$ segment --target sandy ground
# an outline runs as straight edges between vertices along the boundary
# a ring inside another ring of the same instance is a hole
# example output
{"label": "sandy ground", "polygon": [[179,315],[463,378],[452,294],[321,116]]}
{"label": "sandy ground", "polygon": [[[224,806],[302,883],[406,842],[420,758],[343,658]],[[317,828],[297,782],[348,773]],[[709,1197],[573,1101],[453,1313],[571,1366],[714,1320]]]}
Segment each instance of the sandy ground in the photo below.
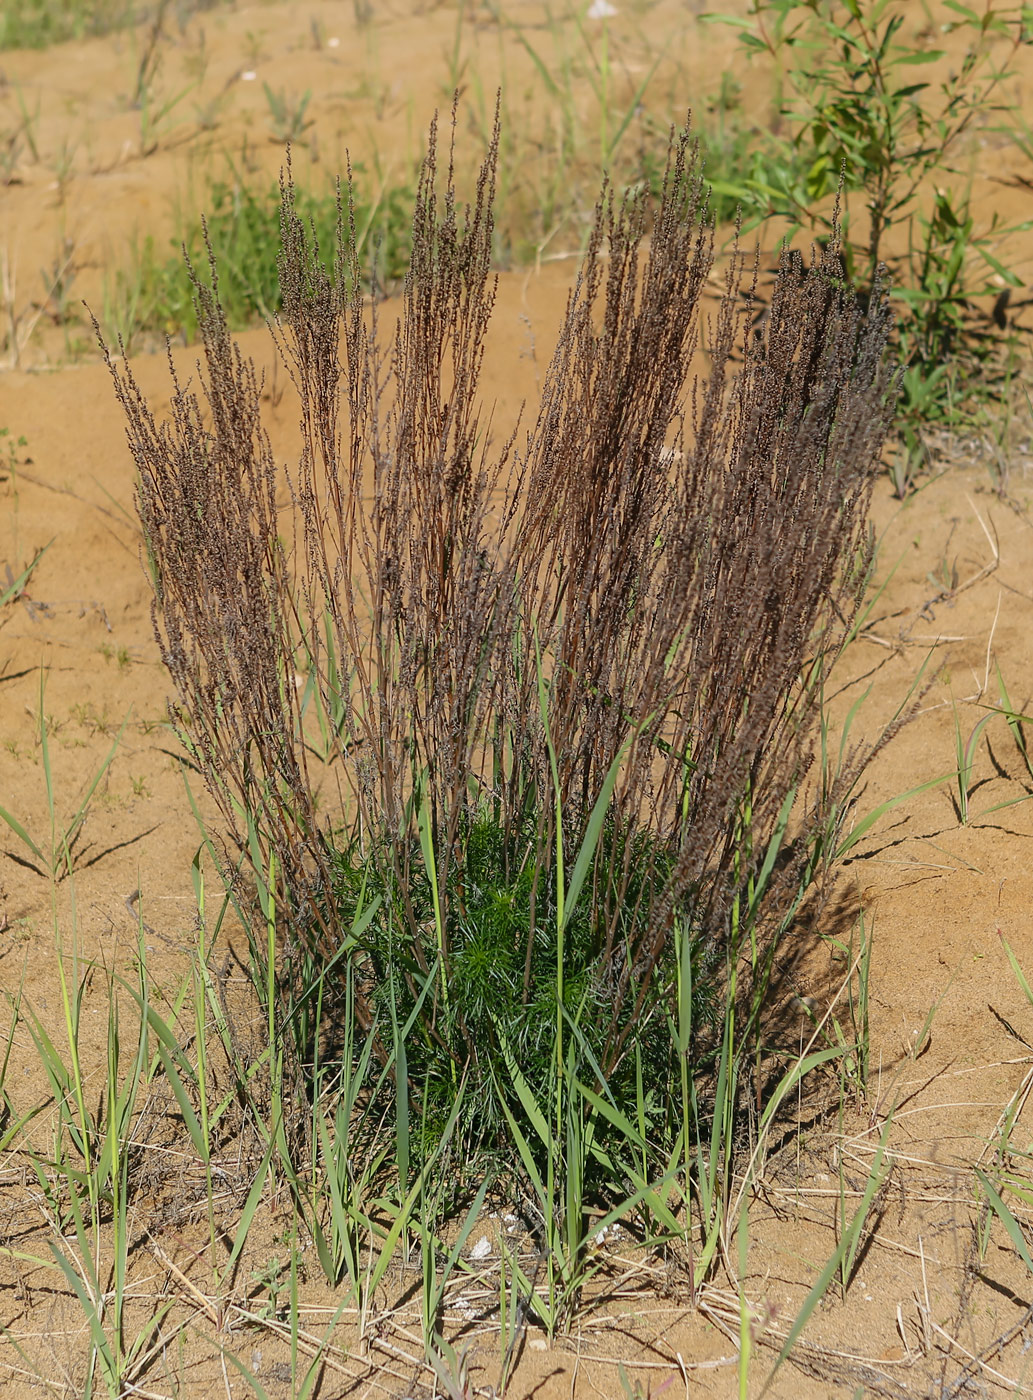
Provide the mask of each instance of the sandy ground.
{"label": "sandy ground", "polygon": [[[110,381],[80,323],[62,324],[43,282],[63,257],[76,274],[75,293],[102,304],[106,277],[135,234],[171,235],[177,206],[206,168],[247,140],[253,162],[275,171],[281,151],[268,132],[262,82],[313,94],[314,137],[300,155],[299,178],[322,178],[347,142],[364,159],[408,163],[456,71],[457,10],[446,3],[414,12],[399,0],[359,29],[351,4],[249,6],[192,17],[166,38],[158,81],[167,102],[187,80],[198,85],[149,133],[125,102],[140,61],[141,36],[118,35],[37,53],[4,54],[0,110],[13,122],[15,87],[38,114],[37,160],[26,151],[0,200],[8,367],[0,391],[0,570],[16,574],[46,546],[23,596],[0,613],[0,802],[45,850],[52,831],[40,735],[44,716],[59,829],[71,822],[92,779],[114,746],[75,850],[75,876],[53,888],[15,833],[0,827],[0,987],[58,1015],[57,944],[123,976],[131,970],[142,909],[150,974],[169,993],[187,972],[196,911],[189,866],[200,841],[174,739],[164,724],[168,683],[156,653],[133,506],[133,471]],[[1032,779],[1001,715],[993,715],[975,747],[968,823],[961,823],[949,777],[889,812],[851,854],[828,923],[787,953],[781,994],[828,1005],[848,969],[842,950],[862,908],[874,945],[871,979],[871,1093],[837,1119],[802,1101],[799,1128],[774,1155],[751,1212],[744,1291],[763,1326],[784,1332],[836,1243],[841,1179],[856,1202],[891,1114],[886,1149],[895,1161],[846,1299],[831,1291],[771,1395],[1000,1395],[1033,1385],[1031,1279],[999,1224],[979,1250],[975,1165],[993,1166],[1001,1117],[1032,1069],[1033,1011],[1008,964],[1003,939],[1033,979]],[[1033,480],[1020,429],[1006,434],[1003,459],[982,439],[950,444],[921,491],[901,505],[880,480],[875,505],[881,590],[847,662],[832,712],[840,717],[866,688],[852,737],[874,738],[900,705],[923,664],[933,680],[915,719],[873,764],[856,814],[955,770],[955,721],[965,741],[999,698],[998,668],[1017,709],[1033,704]],[[706,1314],[691,1311],[683,1281],[622,1256],[613,1244],[614,1296],[553,1348],[531,1333],[509,1393],[518,1396],[621,1395],[618,1359],[642,1394],[726,1395],[736,1391],[737,1300],[731,1283],[714,1289]],[[503,420],[534,393],[573,269],[545,252],[537,267],[502,272],[484,393]],[[630,65],[662,46],[686,102],[706,93],[734,50],[728,31],[698,24],[691,5],[630,6],[617,23]],[[69,1395],[85,1345],[81,1323],[37,1272],[0,1269],[0,1320]],[[413,1315],[388,1321],[328,1378],[321,1394],[430,1395],[428,1374],[417,1375]],[[491,91],[503,71],[517,105],[531,101],[528,54],[484,15],[459,31],[463,86]],[[216,1367],[203,1313],[175,1358],[165,1356],[147,1381],[154,1394],[246,1394],[243,1380]],[[276,1394],[285,1394],[283,1343],[237,1326],[218,1338]],[[22,1167],[0,1163],[0,1214],[7,1230],[32,1228]],[[6,1071],[6,1090],[24,1111],[39,1083],[29,1042],[19,1033]],[[297,441],[291,398],[272,389],[266,404],[274,450],[288,461]],[[498,1374],[498,1340],[472,1329],[471,1393],[488,1393]],[[988,140],[979,175],[1012,215],[1021,195],[996,183],[1019,162]],[[168,369],[161,355],[138,357],[133,368],[160,415],[168,401]],[[37,1393],[10,1344],[0,1339],[3,1394]],[[254,1260],[268,1260],[281,1221],[275,1201],[256,1229]],[[1016,1152],[1033,1151],[1033,1123],[1021,1098],[1011,1137]],[[267,332],[243,334],[243,347],[274,374]],[[155,1254],[141,1256],[153,1298],[170,1284]],[[537,6],[515,4],[510,13],[552,43]],[[758,1395],[775,1352],[759,1348],[747,1388]],[[104,997],[87,995],[87,1023],[104,1032]],[[1007,491],[993,490],[1002,459],[1008,468]],[[311,1279],[311,1307],[329,1304]],[[175,351],[187,371],[193,351]]]}

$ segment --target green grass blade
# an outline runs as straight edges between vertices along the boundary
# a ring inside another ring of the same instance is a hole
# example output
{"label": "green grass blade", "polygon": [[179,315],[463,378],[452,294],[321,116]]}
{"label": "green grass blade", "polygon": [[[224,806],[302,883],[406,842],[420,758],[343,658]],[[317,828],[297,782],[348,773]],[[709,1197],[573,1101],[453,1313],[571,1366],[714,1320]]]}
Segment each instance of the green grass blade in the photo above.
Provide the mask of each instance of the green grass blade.
{"label": "green grass blade", "polygon": [[764,859],[755,879],[748,906],[746,918],[750,925],[754,921],[767,888],[767,884],[775,865],[789,821],[790,814],[797,795],[797,788],[794,786],[788,791],[780,809]]}
{"label": "green grass blade", "polygon": [[487,1176],[483,1181],[473,1202],[467,1212],[459,1232],[442,1270],[442,1286],[450,1276],[463,1250],[483,1207],[491,1181]]}
{"label": "green grass blade", "polygon": [[951,770],[912,788],[880,804],[857,823],[836,849],[834,860],[838,863],[864,836],[881,817],[912,798],[932,789],[955,777],[957,771]]}
{"label": "green grass blade", "polygon": [[[496,1084],[501,1106],[516,1145],[523,1166],[529,1177],[540,1202],[545,1203],[547,1196],[546,1187],[527,1139],[516,1119],[500,1087]],[[535,1103],[537,1116],[544,1127],[544,1119]],[[548,1145],[548,1130],[546,1126],[546,1145]]]}
{"label": "green grass blade", "polygon": [[806,1326],[815,1309],[821,1301],[836,1274],[845,1263],[848,1270],[856,1256],[862,1230],[875,1194],[883,1178],[882,1163],[891,1119],[887,1119],[878,1151],[870,1171],[865,1192],[861,1202],[834,1251],[822,1270],[799,1311],[760,1394],[765,1396],[779,1370]]}
{"label": "green grass blade", "polygon": [[594,860],[618,776],[631,744],[630,739],[622,747],[610,766],[592,810],[583,841],[574,865],[565,894],[564,907],[564,926],[569,926],[583,885]]}
{"label": "green grass blade", "polygon": [[975,1173],[982,1187],[988,1203],[1003,1224],[1019,1255],[1029,1271],[1033,1274],[1033,1262],[1020,1225],[1006,1205],[985,1173],[977,1167]]}
{"label": "green grass blade", "polygon": [[175,1097],[182,1117],[190,1135],[192,1143],[202,1162],[207,1163],[210,1149],[179,1073],[167,1051],[163,1046],[159,1045],[157,1052],[168,1081]]}
{"label": "green grass blade", "polygon": [[1002,937],[1001,942],[1017,980],[1029,1004],[1033,1007],[1033,991],[1016,956],[1007,940]]}
{"label": "green grass blade", "polygon": [[88,788],[62,838],[66,851],[74,839],[85,818],[86,812],[93,795],[114,759],[130,716],[131,709],[123,721],[109,752],[90,783]]}
{"label": "green grass blade", "polygon": [[239,1374],[251,1388],[258,1400],[270,1400],[267,1392],[252,1369],[244,1364],[234,1353],[227,1348],[223,1347],[219,1349],[222,1356]]}
{"label": "green grass blade", "polygon": [[854,1045],[838,1044],[812,1053],[796,1060],[785,1073],[767,1102],[760,1121],[760,1132],[770,1125],[780,1106],[801,1080],[814,1069],[834,1059],[839,1058],[856,1049]]}
{"label": "green grass blade", "polygon": [[1003,711],[1014,742],[1024,763],[1029,776],[1033,778],[1033,761],[1030,756],[1022,726],[1023,721],[1027,718],[1015,710],[1010,699],[999,663],[996,670]]}
{"label": "green grass blade", "polygon": [[32,560],[18,577],[0,595],[0,608],[8,602],[20,597],[31,575],[42,558],[53,542],[53,538],[49,543],[38,551]]}
{"label": "green grass blade", "polygon": [[50,1247],[57,1263],[80,1302],[84,1314],[88,1323],[94,1347],[102,1362],[112,1394],[121,1393],[120,1379],[108,1336],[105,1332],[102,1319],[96,1305],[81,1276],[62,1250],[50,1241]]}
{"label": "green grass blade", "polygon": [[528,1119],[544,1146],[548,1147],[552,1139],[552,1133],[546,1118],[517,1062],[504,1030],[499,1022],[492,1017],[499,1039],[503,1060],[524,1111]]}
{"label": "green grass blade", "polygon": [[0,818],[19,838],[28,849],[32,852],[43,868],[33,867],[40,874],[44,876],[47,872],[48,862],[42,851],[28,833],[22,824],[4,807],[0,805]]}
{"label": "green grass blade", "polygon": [[240,1216],[229,1257],[222,1271],[222,1283],[230,1279],[247,1237],[262,1197],[270,1170],[276,1135],[274,1131],[269,1134],[269,1142]]}

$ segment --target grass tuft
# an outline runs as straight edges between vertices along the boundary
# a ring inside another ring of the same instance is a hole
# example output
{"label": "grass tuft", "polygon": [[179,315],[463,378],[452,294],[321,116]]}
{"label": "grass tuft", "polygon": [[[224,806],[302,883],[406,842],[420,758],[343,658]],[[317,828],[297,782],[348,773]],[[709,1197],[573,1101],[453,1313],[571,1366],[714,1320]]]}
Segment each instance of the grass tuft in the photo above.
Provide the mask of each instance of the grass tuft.
{"label": "grass tuft", "polygon": [[[176,252],[165,256],[150,236],[138,246],[128,268],[118,271],[106,296],[105,323],[131,349],[140,337],[159,335],[194,341],[199,333],[195,277],[211,282],[209,252],[219,268],[219,297],[230,329],[238,330],[279,313],[282,305],[278,262],[281,244],[281,198],[279,188],[252,185],[233,176],[229,180],[212,182],[203,201],[206,212],[203,220],[192,222],[172,245]],[[405,277],[413,193],[405,184],[394,184],[375,197],[362,198],[352,191],[357,247],[364,264],[358,269],[364,289],[394,287]],[[296,192],[297,214],[304,220],[328,270],[333,261],[339,213],[337,196]],[[366,184],[366,172],[358,165],[352,179]]]}
{"label": "grass tuft", "polygon": [[[857,1054],[840,1040],[799,1057],[768,1097],[760,1081],[775,955],[814,878],[850,846],[841,827],[869,749],[842,750],[833,769],[820,723],[828,668],[853,634],[871,554],[866,519],[873,474],[894,407],[885,300],[854,297],[834,243],[809,265],[786,252],[762,337],[749,324],[745,262],[737,254],[708,341],[710,375],[689,394],[713,244],[706,197],[689,129],[672,133],[659,199],[604,190],[535,416],[522,438],[496,442],[477,395],[491,306],[498,123],[469,208],[457,204],[453,143],[442,171],[434,128],[417,187],[399,324],[386,342],[360,275],[361,217],[352,185],[340,199],[332,258],[287,175],[282,190],[277,345],[301,397],[303,448],[292,478],[293,530],[284,527],[255,371],[234,345],[211,233],[208,278],[190,270],[205,363],[202,395],[175,381],[169,423],[158,426],[128,367],[109,360],[140,476],[138,494],[162,653],[179,696],[171,715],[231,834],[232,869],[204,833],[247,928],[264,1038],[249,1067],[230,1037],[225,1054],[264,1144],[261,1171],[286,1183],[330,1283],[347,1281],[360,1311],[415,1241],[422,1252],[424,1346],[445,1366],[440,1300],[459,1256],[443,1230],[456,1222],[463,1241],[493,1186],[516,1201],[539,1262],[505,1255],[509,1294],[552,1335],[569,1324],[600,1265],[591,1235],[621,1222],[648,1248],[678,1244],[693,1289],[725,1253],[744,1124],[761,1108],[753,1171],[774,1117],[804,1076]],[[166,1044],[166,1072],[202,1147],[205,1091]],[[328,764],[339,776],[339,804],[315,796]],[[806,779],[820,745],[824,776],[812,793]],[[236,872],[246,862],[255,885],[249,902]]]}

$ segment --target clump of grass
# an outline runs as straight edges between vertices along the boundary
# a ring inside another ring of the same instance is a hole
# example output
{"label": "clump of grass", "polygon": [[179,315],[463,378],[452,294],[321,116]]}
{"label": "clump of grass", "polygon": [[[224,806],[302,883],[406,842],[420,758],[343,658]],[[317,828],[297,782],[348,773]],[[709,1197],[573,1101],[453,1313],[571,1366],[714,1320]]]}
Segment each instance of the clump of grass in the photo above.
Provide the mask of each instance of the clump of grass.
{"label": "clump of grass", "polygon": [[[376,892],[379,905],[356,940],[356,954],[363,966],[362,985],[375,1022],[385,1026],[419,1017],[428,998],[433,1009],[435,1035],[411,1038],[406,1065],[411,1081],[424,1086],[421,1107],[427,1143],[437,1141],[452,1109],[460,1068],[468,1083],[459,1129],[463,1134],[468,1158],[494,1159],[505,1147],[508,1131],[504,1105],[519,1110],[515,1091],[494,1081],[505,1054],[513,1057],[531,1094],[546,1101],[554,1067],[558,1010],[585,1065],[605,1062],[613,1029],[614,971],[607,963],[589,900],[579,901],[562,929],[562,967],[558,966],[557,927],[560,894],[555,866],[535,867],[536,829],[507,834],[489,807],[467,817],[458,835],[463,853],[463,870],[450,869],[447,890],[436,892],[422,858],[414,853],[411,885],[404,891],[383,882],[390,856],[356,848],[334,850],[329,924],[355,929]],[[618,1103],[635,1102],[637,1075],[652,1085],[671,1074],[670,1029],[662,1007],[651,997],[637,1015],[634,1053],[617,1057],[608,1075],[608,1089]],[[600,834],[595,858],[601,866],[618,869],[626,858],[634,874],[625,896],[617,945],[626,950],[641,933],[639,923],[652,891],[639,885],[643,877],[659,883],[664,855],[639,836],[639,850],[629,856],[618,848],[620,839],[609,824]],[[722,1010],[715,996],[721,961],[715,946],[690,938],[692,1018],[701,1036],[713,1032]],[[444,903],[449,909],[447,987],[426,977],[437,960],[436,913]],[[669,988],[677,978],[675,944],[664,950],[657,980]],[[427,935],[414,947],[409,919]],[[665,1107],[655,1098],[649,1113],[661,1120]],[[609,1136],[606,1123],[599,1123],[599,1143]]]}
{"label": "clump of grass", "polygon": [[[68,819],[58,817],[57,790],[51,766],[48,733],[55,729],[54,721],[47,716],[44,707],[46,674],[41,668],[39,689],[38,734],[50,822],[49,839],[38,832],[35,837],[18,818],[0,805],[0,819],[29,854],[17,857],[19,862],[38,874],[48,876],[55,883],[72,874],[78,859],[83,855],[80,845],[92,801],[117,752],[128,718],[123,722],[106,757],[92,776],[73,815]],[[19,582],[23,587],[31,567]]]}
{"label": "clump of grass", "polygon": [[[204,199],[205,217],[189,224],[181,238],[172,242],[176,252],[165,256],[150,235],[137,250],[128,268],[117,273],[105,318],[130,347],[135,337],[152,334],[196,340],[199,330],[194,281],[196,271],[210,280],[209,251],[219,268],[219,297],[230,328],[236,330],[277,314],[282,306],[278,265],[281,240],[281,199],[278,187],[261,188],[233,178],[212,182]],[[353,202],[357,243],[365,264],[360,268],[362,285],[368,288],[375,277],[381,286],[394,286],[405,276],[413,191],[403,183],[386,187],[377,198],[362,199],[356,195]],[[331,264],[337,239],[338,203],[336,195],[297,192],[298,215],[305,219],[327,265]],[[365,183],[366,170],[357,165],[354,178]]]}
{"label": "clump of grass", "polygon": [[0,48],[41,48],[54,43],[106,32],[132,22],[135,10],[132,0],[109,0],[105,3],[85,3],[81,0],[28,0],[23,4],[6,7],[0,17]]}
{"label": "clump of grass", "polygon": [[[585,1277],[589,1199],[609,1202],[608,1220],[636,1211],[648,1236],[690,1235],[696,1191],[713,1260],[742,1103],[758,1053],[773,957],[815,870],[840,847],[836,805],[853,789],[865,753],[853,751],[789,833],[812,758],[825,676],[851,629],[866,574],[868,497],[894,400],[885,351],[890,321],[879,289],[861,305],[845,281],[835,240],[809,265],[785,253],[762,339],[750,327],[744,259],[736,252],[708,338],[709,376],[689,390],[713,250],[706,195],[688,128],[672,135],[658,206],[650,216],[646,192],[602,197],[534,419],[521,438],[496,441],[477,392],[495,288],[490,270],[498,125],[468,209],[459,211],[451,154],[442,190],[434,130],[417,189],[399,326],[385,348],[377,306],[363,299],[355,191],[343,194],[331,267],[289,178],[283,186],[278,345],[300,394],[303,448],[292,478],[294,532],[284,528],[255,370],[232,341],[219,276],[192,278],[206,367],[202,397],[176,380],[169,423],[158,426],[129,369],[110,363],[140,475],[138,501],[155,593],[155,631],[179,698],[171,716],[257,879],[261,918],[249,917],[256,979],[266,1010],[272,1090],[316,1103],[310,1136],[344,1209],[334,1146],[358,1112],[394,1094],[395,1152],[366,1145],[402,1233],[416,1210],[446,1209],[426,1198],[431,1168],[471,1195],[486,1169],[523,1185],[541,1232],[545,1283],[514,1276],[551,1332],[564,1320]],[[343,796],[328,810],[305,732],[314,711]],[[329,1273],[341,1269],[360,1216],[327,1240],[314,1220]],[[663,1201],[681,1173],[682,1223]]]}
{"label": "clump of grass", "polygon": [[[141,5],[135,0],[20,0],[19,4],[6,5],[0,13],[0,50],[19,48],[42,48],[52,44],[104,34],[152,19],[156,7]],[[193,10],[211,8],[214,0],[180,0],[175,9],[181,21]],[[162,0],[156,8],[161,15],[168,7],[169,0]]]}

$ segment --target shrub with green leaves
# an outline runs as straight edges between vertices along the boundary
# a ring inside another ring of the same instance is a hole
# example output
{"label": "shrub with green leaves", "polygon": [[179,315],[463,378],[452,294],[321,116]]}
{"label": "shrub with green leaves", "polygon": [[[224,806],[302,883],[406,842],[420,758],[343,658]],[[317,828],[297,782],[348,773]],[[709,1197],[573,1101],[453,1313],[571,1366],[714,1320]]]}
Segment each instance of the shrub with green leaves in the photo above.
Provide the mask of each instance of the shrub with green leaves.
{"label": "shrub with green leaves", "polygon": [[838,226],[846,275],[863,287],[872,287],[882,264],[888,265],[899,310],[898,345],[907,367],[898,419],[917,466],[922,424],[953,417],[974,392],[993,392],[1000,347],[1008,329],[1003,311],[977,310],[976,299],[1000,296],[1021,281],[1002,259],[1006,238],[1033,226],[1030,220],[1005,227],[995,212],[979,220],[971,200],[971,171],[977,134],[1012,111],[1006,90],[1020,46],[1027,41],[1029,7],[989,2],[981,11],[947,0],[940,30],[964,38],[958,61],[936,80],[924,77],[929,67],[944,62],[932,19],[924,10],[923,31],[915,33],[920,13],[900,0],[754,0],[748,17],[708,16],[711,21],[739,26],[747,54],[770,61],[777,75],[778,130],[750,146],[737,174],[716,168],[715,190],[725,202],[739,201],[749,226],[774,217],[792,234],[801,229],[826,239]]}

